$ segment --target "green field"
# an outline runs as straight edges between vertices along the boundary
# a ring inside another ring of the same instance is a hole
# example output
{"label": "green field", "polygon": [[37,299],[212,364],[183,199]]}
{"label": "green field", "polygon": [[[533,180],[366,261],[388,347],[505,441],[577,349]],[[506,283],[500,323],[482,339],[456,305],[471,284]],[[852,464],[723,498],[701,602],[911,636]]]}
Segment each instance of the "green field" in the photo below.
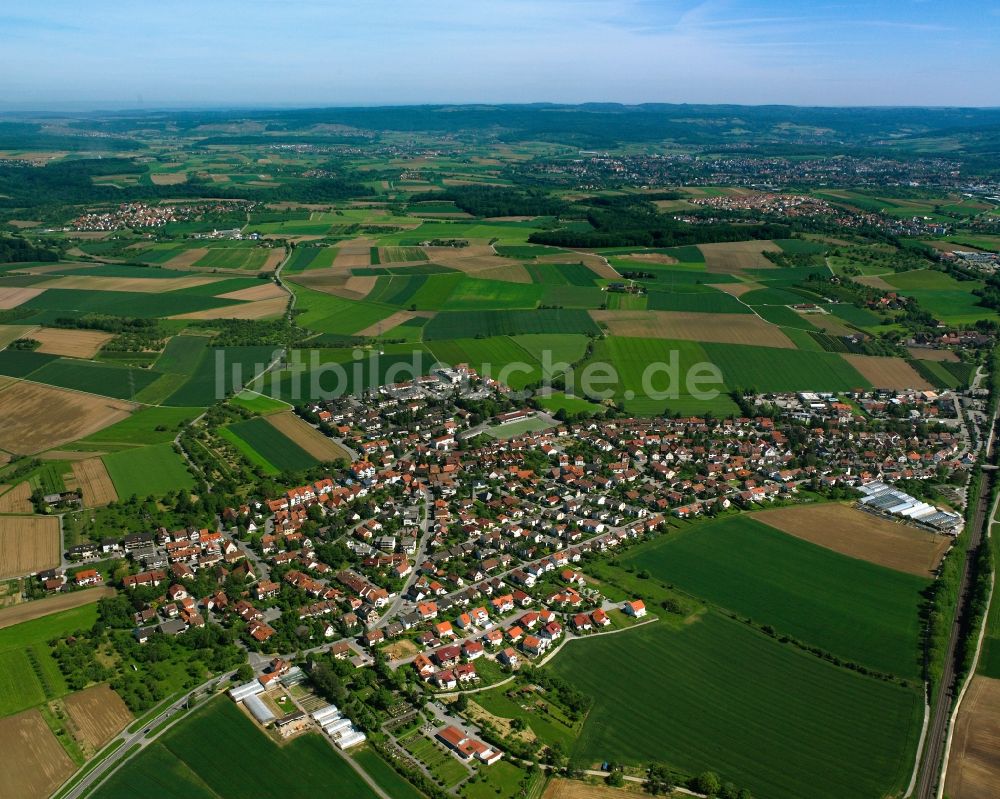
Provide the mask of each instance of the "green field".
{"label": "green field", "polygon": [[591,287],[597,285],[597,275],[588,267],[581,263],[561,263],[555,264],[533,263],[525,266],[531,276],[534,283],[561,286]]}
{"label": "green field", "polygon": [[248,796],[263,799],[286,799],[304,795],[303,790],[316,791],[318,786],[336,786],[336,799],[374,799],[375,795],[339,754],[318,734],[307,734],[278,746],[226,698],[216,698],[171,729],[157,742],[129,761],[92,795],[98,799],[133,799],[138,796],[154,796],[166,799],[243,799]]}
{"label": "green field", "polygon": [[98,445],[118,444],[127,445],[141,445],[158,444],[172,441],[177,434],[179,425],[198,416],[202,410],[198,408],[166,407],[150,407],[141,409],[131,416],[113,425],[82,439],[82,443]]}
{"label": "green field", "polygon": [[[703,346],[694,342],[657,339],[613,337],[596,341],[593,354],[587,364],[612,364],[617,379],[591,386],[589,395],[602,401],[607,394],[622,402],[627,411],[639,414],[654,414],[663,412],[667,408],[684,413],[709,413],[724,414],[732,412],[736,407],[726,394],[726,385],[701,383],[701,387],[719,392],[715,399],[699,400],[691,396],[686,383],[687,370],[696,364],[711,362]],[[674,352],[679,366],[679,384],[675,384],[670,374],[660,371],[649,375],[649,390],[669,395],[655,399],[643,384],[643,374],[650,364],[670,364]],[[584,386],[575,386],[575,393],[580,394]]]}
{"label": "green field", "polygon": [[396,309],[386,305],[346,299],[296,285],[294,290],[297,297],[296,311],[302,312],[295,318],[298,325],[319,332],[351,335],[390,316]]}
{"label": "green field", "polygon": [[870,668],[915,680],[920,678],[920,629],[918,609],[927,580],[854,559],[787,535],[745,516],[736,516],[676,533],[631,551],[623,561],[648,572],[656,578],[762,625],[771,625],[776,631]]}
{"label": "green field", "polygon": [[306,469],[319,463],[316,459],[284,435],[263,418],[257,418],[236,423],[228,426],[229,431],[243,441],[253,450],[259,454],[263,461],[271,465],[278,471],[289,471]]}
{"label": "green field", "polygon": [[585,310],[571,309],[540,309],[534,310],[459,311],[440,312],[424,326],[424,340],[528,334],[582,333],[598,335],[601,331]]}
{"label": "green field", "polygon": [[652,761],[663,762],[692,775],[709,769],[767,799],[843,799],[847,797],[882,797],[906,787],[923,716],[919,692],[842,669],[763,635],[742,624],[710,612],[676,631],[658,622],[619,635],[599,637],[569,645],[554,660],[549,668],[594,698],[594,705],[571,754],[575,765],[582,768],[612,759],[640,766]]}
{"label": "green field", "polygon": [[239,301],[216,298],[194,290],[178,290],[161,293],[146,293],[94,290],[48,289],[43,293],[27,301],[20,307],[37,311],[29,320],[33,322],[50,322],[61,317],[77,317],[92,313],[134,317],[161,318],[173,315],[233,305]]}
{"label": "green field", "polygon": [[552,413],[563,410],[569,414],[584,413],[592,414],[605,412],[603,406],[582,398],[567,395],[560,392],[555,392],[548,396],[537,398],[540,405],[546,410]]}
{"label": "green field", "polygon": [[542,298],[543,287],[533,284],[522,284],[463,276],[456,284],[442,306],[443,310],[464,311],[475,309],[491,310],[504,309],[534,308]]}
{"label": "green field", "polygon": [[55,356],[26,350],[2,350],[0,354],[0,374],[12,377],[21,378],[27,377],[34,372],[46,365],[59,359]]}
{"label": "green field", "polygon": [[717,365],[727,386],[767,392],[789,392],[806,390],[823,391],[843,391],[859,388],[871,388],[870,383],[846,361],[834,353],[803,352],[798,350],[742,345],[707,343],[702,345],[709,361]]}
{"label": "green field", "polygon": [[48,641],[52,638],[92,627],[97,619],[97,604],[89,604],[81,607],[57,613],[31,621],[0,629],[0,716],[10,715],[66,694],[69,690],[56,661],[51,655]]}
{"label": "green field", "polygon": [[56,386],[120,399],[133,400],[143,389],[151,384],[159,377],[158,373],[151,370],[125,367],[68,358],[60,358],[46,364],[31,374],[31,380]]}
{"label": "green field", "polygon": [[259,270],[264,267],[272,250],[271,248],[253,247],[213,247],[193,265],[204,268],[251,270]]}
{"label": "green field", "polygon": [[352,750],[352,757],[373,780],[394,799],[423,799],[424,795],[402,777],[374,750],[367,746],[356,750]]}
{"label": "green field", "polygon": [[161,375],[136,395],[136,400],[151,404],[164,403],[171,395],[180,390],[195,372],[210,342],[210,338],[206,336],[188,335],[183,334],[171,337],[153,366]]}
{"label": "green field", "polygon": [[532,432],[538,432],[550,428],[552,425],[538,418],[530,418],[521,421],[513,422],[501,425],[495,425],[486,429],[485,433],[490,437],[501,440],[505,440],[526,434]]}
{"label": "green field", "polygon": [[102,458],[120,499],[125,499],[133,495],[143,498],[149,495],[159,496],[183,488],[192,489],[195,481],[187,469],[181,456],[176,453],[171,443],[161,443],[107,454]]}
{"label": "green field", "polygon": [[651,310],[674,311],[708,313],[751,313],[750,309],[734,297],[721,291],[715,290],[684,292],[670,292],[662,290],[650,290],[647,296],[647,308]]}
{"label": "green field", "polygon": [[498,379],[517,390],[542,377],[542,365],[532,354],[510,337],[499,336],[480,339],[457,339],[433,342],[429,347],[434,356],[443,363],[451,365],[466,363],[476,369],[480,375]]}
{"label": "green field", "polygon": [[276,399],[248,390],[244,390],[230,399],[230,403],[236,406],[260,415],[265,415],[276,412],[290,409],[290,405],[282,400]]}
{"label": "green field", "polygon": [[[385,344],[378,349],[356,350],[349,348],[315,349],[316,370],[310,369],[314,351],[306,350],[295,351],[289,360],[300,359],[306,370],[298,379],[292,372],[284,372],[275,376],[279,384],[278,397],[296,405],[304,399],[321,399],[325,396],[340,396],[348,392],[359,392],[389,383],[406,381],[428,372],[435,362],[433,356],[419,343]],[[270,396],[273,392],[269,376],[262,391]],[[362,356],[356,362],[353,357],[356,351]]]}
{"label": "green field", "polygon": [[184,379],[164,401],[166,405],[188,407],[205,407],[219,400],[232,391],[237,383],[244,385],[271,363],[275,356],[275,347],[269,346],[243,347],[205,348],[196,363],[188,367],[190,377]]}
{"label": "green field", "polygon": [[[992,678],[1000,679],[1000,593],[995,588],[993,596],[987,615],[986,625],[977,671],[981,675]],[[990,542],[994,575],[1000,567],[1000,547],[997,542],[997,537],[1000,533],[1000,524],[993,524],[990,529]]]}
{"label": "green field", "polygon": [[970,324],[980,319],[997,319],[996,312],[978,304],[979,298],[972,294],[972,290],[984,287],[980,280],[959,281],[942,272],[927,270],[917,270],[882,276],[884,280],[904,294],[917,300],[921,307],[943,321],[952,324]]}
{"label": "green field", "polygon": [[291,275],[315,269],[328,268],[332,266],[338,250],[333,247],[296,247],[282,274]]}

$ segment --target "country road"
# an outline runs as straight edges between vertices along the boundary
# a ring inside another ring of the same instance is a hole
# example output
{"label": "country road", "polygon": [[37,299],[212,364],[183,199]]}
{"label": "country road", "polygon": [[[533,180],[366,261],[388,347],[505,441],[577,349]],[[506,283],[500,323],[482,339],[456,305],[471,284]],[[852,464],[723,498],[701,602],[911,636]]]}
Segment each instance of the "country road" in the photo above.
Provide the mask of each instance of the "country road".
{"label": "country road", "polygon": [[[959,637],[969,610],[968,603],[971,585],[971,571],[981,543],[987,518],[991,508],[991,495],[996,472],[992,470],[983,470],[980,476],[980,490],[975,510],[971,518],[968,532],[969,541],[959,589],[959,598],[949,637],[939,689],[932,710],[925,746],[914,795],[918,799],[936,799],[939,795],[939,788],[948,731],[956,694],[959,687],[956,683],[956,659],[958,652]],[[993,462],[993,438],[987,444],[988,459]]]}
{"label": "country road", "polygon": [[63,795],[62,799],[78,799],[91,788],[97,786],[107,777],[167,730],[171,724],[157,730],[156,728],[175,717],[181,709],[185,707],[191,697],[200,694],[213,685],[230,680],[235,672],[230,672],[214,677],[176,700],[135,732],[131,734],[127,728],[105,746],[109,745],[119,738],[124,742],[88,773],[70,790]]}

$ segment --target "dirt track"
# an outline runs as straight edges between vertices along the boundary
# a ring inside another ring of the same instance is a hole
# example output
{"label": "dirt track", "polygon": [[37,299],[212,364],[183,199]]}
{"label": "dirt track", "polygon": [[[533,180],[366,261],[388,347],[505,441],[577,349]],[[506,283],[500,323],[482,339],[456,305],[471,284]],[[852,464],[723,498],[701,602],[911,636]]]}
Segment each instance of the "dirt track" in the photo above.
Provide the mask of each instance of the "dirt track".
{"label": "dirt track", "polygon": [[0,629],[36,619],[55,613],[89,604],[103,598],[114,596],[116,592],[113,588],[104,588],[87,589],[53,596],[21,604],[0,610]]}

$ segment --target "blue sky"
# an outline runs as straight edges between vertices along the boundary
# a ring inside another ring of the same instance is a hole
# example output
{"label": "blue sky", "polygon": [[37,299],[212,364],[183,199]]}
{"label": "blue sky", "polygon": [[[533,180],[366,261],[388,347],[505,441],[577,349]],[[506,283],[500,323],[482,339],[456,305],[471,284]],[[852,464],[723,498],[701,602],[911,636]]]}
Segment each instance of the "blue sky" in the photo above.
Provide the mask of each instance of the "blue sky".
{"label": "blue sky", "polygon": [[36,0],[0,9],[0,108],[150,108],[180,106],[304,106],[458,102],[611,101],[626,102],[782,103],[820,105],[1000,105],[1000,0],[703,0],[267,0],[86,0]]}

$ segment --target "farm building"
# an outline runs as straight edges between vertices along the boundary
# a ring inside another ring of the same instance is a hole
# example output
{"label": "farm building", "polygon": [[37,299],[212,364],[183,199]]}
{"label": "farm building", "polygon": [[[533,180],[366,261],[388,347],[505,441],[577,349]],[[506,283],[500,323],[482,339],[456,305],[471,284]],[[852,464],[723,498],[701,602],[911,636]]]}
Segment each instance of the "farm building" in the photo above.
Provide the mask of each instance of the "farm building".
{"label": "farm building", "polygon": [[937,508],[889,485],[880,481],[876,481],[859,487],[863,496],[858,505],[863,509],[905,519],[938,532],[956,536],[961,533],[964,523],[961,515],[954,512]]}
{"label": "farm building", "polygon": [[263,692],[264,688],[257,680],[253,680],[229,690],[230,698],[237,703],[244,700],[249,697]]}
{"label": "farm building", "polygon": [[258,695],[249,695],[242,701],[246,708],[261,725],[265,725],[274,720],[276,716],[272,711],[261,699]]}

